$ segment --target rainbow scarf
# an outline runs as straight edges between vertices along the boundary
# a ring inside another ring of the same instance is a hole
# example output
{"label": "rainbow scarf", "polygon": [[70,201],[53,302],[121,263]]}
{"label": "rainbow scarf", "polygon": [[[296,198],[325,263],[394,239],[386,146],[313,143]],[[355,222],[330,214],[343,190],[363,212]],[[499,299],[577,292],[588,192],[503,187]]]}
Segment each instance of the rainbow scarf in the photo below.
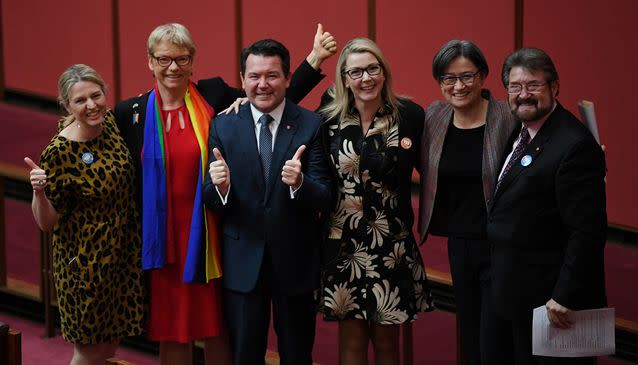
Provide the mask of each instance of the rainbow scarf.
{"label": "rainbow scarf", "polygon": [[[142,264],[144,269],[162,268],[166,261],[166,246],[167,232],[172,235],[172,223],[166,218],[170,210],[167,197],[167,178],[170,174],[165,140],[166,134],[162,117],[158,90],[156,85],[149,95],[146,109],[142,158],[143,201],[142,224]],[[184,266],[183,281],[187,283],[204,282],[221,277],[220,248],[217,232],[217,216],[203,206],[203,186],[208,158],[207,142],[210,122],[213,111],[191,82],[188,87],[185,97],[185,102],[201,153],[200,165],[190,228],[187,255]],[[169,253],[169,261],[175,256]]]}

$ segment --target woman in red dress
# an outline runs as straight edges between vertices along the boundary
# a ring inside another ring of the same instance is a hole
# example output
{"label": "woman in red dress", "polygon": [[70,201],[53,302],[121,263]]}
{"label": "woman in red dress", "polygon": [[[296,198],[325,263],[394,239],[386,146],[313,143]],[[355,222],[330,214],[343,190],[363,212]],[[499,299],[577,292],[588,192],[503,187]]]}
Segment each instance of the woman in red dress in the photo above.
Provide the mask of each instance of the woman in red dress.
{"label": "woman in red dress", "polygon": [[[148,287],[149,295],[148,337],[160,343],[160,359],[162,364],[184,364],[192,362],[192,341],[204,340],[206,362],[220,364],[231,363],[223,331],[220,289],[221,270],[217,245],[216,217],[204,209],[201,194],[203,167],[207,160],[208,127],[213,116],[243,95],[242,91],[228,86],[220,77],[202,80],[195,83],[190,80],[196,48],[188,31],[183,25],[172,23],[157,27],[148,38],[148,65],[154,76],[156,83],[152,90],[140,96],[118,103],[115,110],[118,126],[136,163],[138,202],[142,208],[142,259],[144,269],[150,270]],[[323,60],[337,51],[332,35],[317,29],[312,52],[295,72],[287,97],[297,103],[323,78],[318,69]]]}

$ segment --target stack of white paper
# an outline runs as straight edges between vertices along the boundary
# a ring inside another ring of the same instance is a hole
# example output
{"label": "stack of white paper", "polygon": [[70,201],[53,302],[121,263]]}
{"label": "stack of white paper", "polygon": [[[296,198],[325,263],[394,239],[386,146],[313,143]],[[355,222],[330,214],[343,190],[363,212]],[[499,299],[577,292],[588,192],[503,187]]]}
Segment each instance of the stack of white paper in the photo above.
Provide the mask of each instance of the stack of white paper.
{"label": "stack of white paper", "polygon": [[608,308],[578,311],[573,311],[571,316],[572,326],[568,329],[560,329],[552,326],[548,319],[545,305],[533,310],[532,355],[559,357],[577,357],[609,355],[615,353],[615,339],[614,308]]}

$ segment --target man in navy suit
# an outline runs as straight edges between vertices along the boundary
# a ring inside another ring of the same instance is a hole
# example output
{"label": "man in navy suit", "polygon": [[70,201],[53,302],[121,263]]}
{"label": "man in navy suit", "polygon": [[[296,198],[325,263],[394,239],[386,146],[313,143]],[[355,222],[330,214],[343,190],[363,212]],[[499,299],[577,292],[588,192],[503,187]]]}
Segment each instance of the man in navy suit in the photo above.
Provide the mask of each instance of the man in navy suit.
{"label": "man in navy suit", "polygon": [[211,123],[209,140],[210,158],[204,193],[207,206],[221,213],[223,225],[223,256],[224,308],[228,326],[234,365],[264,364],[272,302],[272,310],[281,364],[312,364],[311,354],[314,340],[316,307],[312,292],[319,287],[320,212],[330,209],[330,182],[328,166],[318,138],[319,116],[286,100],[284,94],[290,82],[288,50],[278,41],[262,40],[243,50],[241,56],[241,70],[242,84],[250,103],[242,106],[237,114],[219,116]]}
{"label": "man in navy suit", "polygon": [[550,57],[540,49],[528,48],[516,51],[507,58],[503,66],[502,77],[509,96],[509,106],[522,125],[513,132],[510,143],[511,152],[506,156],[492,201],[489,203],[487,232],[492,248],[491,286],[493,315],[482,322],[484,326],[483,343],[483,363],[492,365],[551,364],[594,364],[594,358],[551,358],[532,355],[532,308],[545,305],[551,325],[561,329],[572,326],[570,315],[572,311],[606,306],[604,270],[604,248],[606,237],[605,161],[603,152],[591,134],[580,121],[556,100],[559,90],[558,74]]}

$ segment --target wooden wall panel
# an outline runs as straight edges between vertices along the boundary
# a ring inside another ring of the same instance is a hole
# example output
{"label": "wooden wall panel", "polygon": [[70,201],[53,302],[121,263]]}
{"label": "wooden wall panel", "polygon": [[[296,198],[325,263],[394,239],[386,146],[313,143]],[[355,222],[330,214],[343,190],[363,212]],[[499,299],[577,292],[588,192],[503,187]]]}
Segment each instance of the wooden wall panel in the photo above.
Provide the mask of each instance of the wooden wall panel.
{"label": "wooden wall panel", "polygon": [[50,98],[57,98],[57,82],[60,74],[71,65],[77,63],[85,63],[96,69],[109,85],[113,84],[112,60],[111,2],[107,0],[94,0],[89,5],[86,1],[72,0],[57,2],[42,0],[21,1],[17,0],[3,0],[2,34],[4,46],[4,68],[6,87]]}
{"label": "wooden wall panel", "polygon": [[538,47],[547,51],[558,69],[561,85],[559,101],[578,116],[576,104],[579,99],[587,99],[595,103],[601,139],[607,148],[606,154],[608,167],[607,186],[607,209],[610,223],[638,228],[638,216],[634,206],[638,200],[638,169],[638,154],[635,150],[638,125],[633,105],[636,96],[635,87],[638,83],[638,74],[635,69],[638,44],[635,40],[635,17],[638,12],[638,4],[635,0],[589,1],[586,6],[572,2],[559,2],[548,0],[525,1],[524,46]]}
{"label": "wooden wall panel", "polygon": [[386,0],[377,0],[377,41],[391,64],[394,77],[394,87],[396,91],[409,96],[424,107],[434,100],[442,98],[438,84],[433,78],[431,72],[432,59],[442,45],[450,39],[469,39],[480,47],[488,61],[490,69],[486,85],[500,99],[505,98],[505,93],[500,81],[499,75],[502,62],[506,55],[514,49],[514,2],[509,0],[494,0],[489,2],[489,6],[470,0],[461,0],[450,2],[443,2],[431,0],[403,0],[398,7],[396,1]]}
{"label": "wooden wall panel", "polygon": [[181,3],[166,0],[146,1],[120,1],[120,29],[122,89],[122,98],[128,98],[149,90],[155,84],[148,66],[146,44],[149,35],[156,26],[171,22],[177,22],[186,26],[191,33],[197,48],[194,64],[193,80],[217,76],[222,76],[231,86],[236,84],[238,69],[235,28],[234,1],[230,0],[220,1],[197,0]]}
{"label": "wooden wall panel", "polygon": [[[328,0],[321,2],[303,2],[292,0],[275,0],[271,1],[249,0],[243,0],[243,44],[247,45],[257,40],[265,38],[274,38],[284,43],[291,53],[291,67],[292,71],[311,51],[318,21],[324,25],[324,29],[335,35],[340,48],[352,37],[367,36],[367,0],[342,1],[334,0]],[[323,65],[322,70],[327,76],[313,92],[302,102],[303,106],[313,110],[318,106],[321,94],[331,85],[334,79],[337,54]]]}

